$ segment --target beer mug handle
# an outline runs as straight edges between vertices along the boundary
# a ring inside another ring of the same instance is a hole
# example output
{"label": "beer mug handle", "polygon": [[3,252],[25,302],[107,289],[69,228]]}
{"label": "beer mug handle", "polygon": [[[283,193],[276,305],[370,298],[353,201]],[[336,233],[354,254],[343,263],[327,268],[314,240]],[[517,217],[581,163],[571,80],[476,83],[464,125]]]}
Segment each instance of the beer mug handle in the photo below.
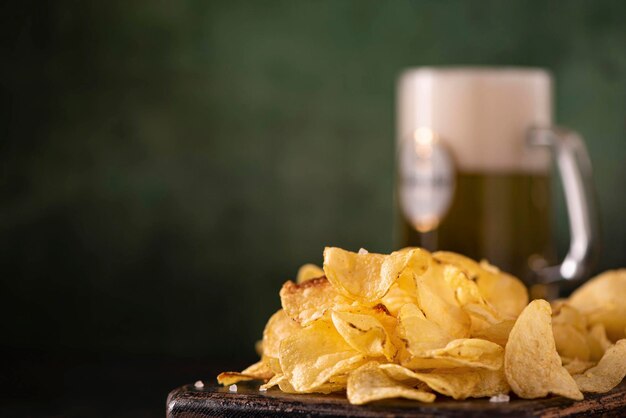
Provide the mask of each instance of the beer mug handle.
{"label": "beer mug handle", "polygon": [[599,243],[599,231],[591,172],[591,163],[583,140],[577,133],[563,128],[549,127],[551,128],[531,128],[528,137],[528,143],[533,146],[542,146],[550,148],[558,168],[564,191],[566,205],[569,219],[570,243],[569,251],[560,265],[545,267],[537,272],[539,282],[545,284],[554,283],[560,281],[574,281],[582,279],[590,272]]}

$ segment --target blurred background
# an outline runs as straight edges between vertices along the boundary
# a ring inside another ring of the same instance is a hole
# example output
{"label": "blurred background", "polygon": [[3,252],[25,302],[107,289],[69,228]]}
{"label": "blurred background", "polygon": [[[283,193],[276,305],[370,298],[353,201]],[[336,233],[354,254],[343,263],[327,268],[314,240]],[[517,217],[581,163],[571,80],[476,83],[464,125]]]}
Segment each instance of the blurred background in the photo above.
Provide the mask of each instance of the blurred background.
{"label": "blurred background", "polygon": [[[593,164],[605,244],[597,270],[626,266],[626,22],[626,2],[616,1],[283,1],[123,1],[101,2],[57,1],[9,1],[0,6],[0,260],[2,267],[2,415],[91,416],[162,416],[168,390],[199,379],[211,381],[217,371],[240,368],[257,359],[253,348],[269,315],[279,307],[278,289],[305,262],[320,263],[324,245],[384,252],[392,249],[395,79],[403,68],[422,65],[514,65],[547,67],[555,77],[555,120],[584,134]],[[567,221],[561,195],[557,189],[555,218],[561,252],[567,248]]]}

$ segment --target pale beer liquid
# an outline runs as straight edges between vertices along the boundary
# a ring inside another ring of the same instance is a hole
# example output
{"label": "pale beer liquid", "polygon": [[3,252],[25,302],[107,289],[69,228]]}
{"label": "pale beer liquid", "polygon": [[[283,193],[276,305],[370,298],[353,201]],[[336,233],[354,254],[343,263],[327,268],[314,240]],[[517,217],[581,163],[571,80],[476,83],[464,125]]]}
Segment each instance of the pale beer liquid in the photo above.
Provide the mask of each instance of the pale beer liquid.
{"label": "pale beer liquid", "polygon": [[399,232],[398,237],[400,246],[418,246],[433,250],[454,251],[477,260],[486,259],[491,263],[527,281],[533,281],[533,268],[538,268],[555,262],[551,230],[550,180],[547,174],[512,173],[508,174],[478,173],[459,173],[456,177],[456,187],[450,209],[439,221],[438,225],[429,232],[422,233],[417,231],[401,212],[399,215]]}

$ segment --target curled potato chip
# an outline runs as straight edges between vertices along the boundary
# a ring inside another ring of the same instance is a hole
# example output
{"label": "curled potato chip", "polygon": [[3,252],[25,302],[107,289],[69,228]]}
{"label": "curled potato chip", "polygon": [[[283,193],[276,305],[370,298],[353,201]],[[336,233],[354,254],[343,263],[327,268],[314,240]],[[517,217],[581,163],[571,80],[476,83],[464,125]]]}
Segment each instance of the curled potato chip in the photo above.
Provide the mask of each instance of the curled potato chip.
{"label": "curled potato chip", "polygon": [[379,368],[379,364],[375,362],[370,362],[360,367],[349,374],[347,385],[347,396],[350,403],[359,405],[379,400],[393,398],[403,398],[415,400],[423,402],[433,402],[435,398],[434,394],[417,389],[397,381],[388,376],[384,371]]}
{"label": "curled potato chip", "polygon": [[306,281],[324,276],[324,272],[323,269],[314,264],[303,264],[299,269],[297,273],[296,282],[298,285]]}
{"label": "curled potato chip", "polygon": [[416,277],[417,295],[418,306],[429,319],[437,324],[448,334],[454,338],[465,338],[469,336],[471,323],[470,317],[460,306],[457,300],[454,288],[450,286],[449,282],[442,278],[447,274],[455,274],[457,270],[441,263],[432,258],[429,267],[422,275]]}
{"label": "curled potato chip", "polygon": [[568,301],[569,304],[581,312],[587,319],[588,323],[592,325],[599,323],[604,324],[608,338],[614,342],[625,337],[626,319],[626,278],[626,269],[608,271],[603,273],[590,280],[573,292]]}
{"label": "curled potato chip", "polygon": [[515,322],[514,320],[504,320],[494,324],[480,329],[472,332],[471,337],[476,338],[482,339],[493,342],[503,347],[504,347],[508,341],[509,334]]}
{"label": "curled potato chip", "polygon": [[608,349],[597,365],[585,371],[584,373],[575,375],[574,379],[580,390],[584,392],[589,392],[602,393],[607,392],[619,384],[626,375],[626,338],[618,341],[615,345]]}
{"label": "curled potato chip", "polygon": [[374,357],[384,356],[388,360],[392,360],[397,351],[393,344],[382,323],[372,315],[356,313],[336,311],[332,311],[331,315],[332,321],[336,329],[350,346],[356,350],[367,356]]}
{"label": "curled potato chip", "polygon": [[444,347],[453,338],[448,334],[437,324],[427,319],[423,312],[415,304],[406,304],[400,310],[398,314],[398,333],[400,337],[405,343],[407,350],[414,355],[420,355],[429,350]]}
{"label": "curled potato chip", "polygon": [[264,356],[279,358],[279,350],[281,341],[290,335],[301,329],[301,326],[287,315],[282,308],[271,316],[264,329],[263,334],[262,352]]}
{"label": "curled potato chip", "polygon": [[324,263],[323,268],[327,278],[337,291],[341,292],[344,296],[361,301],[368,302],[379,300],[385,295],[396,277],[381,274],[381,268],[386,256],[373,253],[356,253],[333,247],[327,247],[324,251]]}
{"label": "curled potato chip", "polygon": [[504,368],[507,380],[513,390],[518,396],[529,399],[547,396],[549,392],[578,400],[583,399],[583,395],[578,389],[576,383],[567,371],[561,364],[561,360],[557,352],[551,326],[551,309],[549,303],[544,300],[533,300],[521,313],[511,331],[505,350],[505,359]]}
{"label": "curled potato chip", "polygon": [[260,386],[261,389],[266,390],[278,385],[281,391],[287,393],[321,393],[326,394],[346,389],[346,383],[336,382],[329,381],[329,382],[321,385],[312,390],[306,391],[296,391],[284,374],[277,374],[266,383]]}
{"label": "curled potato chip", "polygon": [[344,373],[354,368],[365,360],[365,356],[350,346],[336,330],[333,324],[319,319],[283,340],[280,346],[280,353],[279,357],[281,369],[296,392],[314,391],[326,383],[332,377]]}
{"label": "curled potato chip", "polygon": [[381,274],[392,278],[394,282],[399,279],[402,274],[404,274],[410,277],[422,275],[429,267],[431,258],[430,252],[419,248],[412,248],[394,252],[392,253],[385,258],[381,266]]}
{"label": "curled potato chip", "polygon": [[[414,279],[411,277],[409,281],[413,283],[407,286],[402,283],[409,282],[404,280],[401,278],[391,286],[387,294],[381,299],[381,303],[396,317],[403,305],[410,304],[417,304],[417,293],[415,289]],[[413,291],[407,289],[408,286],[413,286]]]}
{"label": "curled potato chip", "polygon": [[450,252],[441,251],[433,253],[433,257],[442,262],[451,264],[462,270],[470,280],[475,282],[481,294],[485,300],[499,312],[506,317],[513,318],[517,317],[528,303],[528,293],[526,288],[522,282],[513,276],[503,272],[494,266],[485,261],[479,263],[465,256]]}
{"label": "curled potato chip", "polygon": [[286,282],[282,287],[280,291],[281,302],[283,309],[288,316],[304,326],[322,317],[328,310],[337,306],[350,304],[351,302],[343,296],[338,293],[326,278],[318,278],[306,281],[300,284],[296,284],[290,281]]}
{"label": "curled potato chip", "polygon": [[588,361],[590,358],[590,350],[587,341],[586,333],[582,332],[573,326],[568,324],[554,324],[553,322],[552,328],[556,349],[559,355],[562,357],[573,359],[578,359],[582,361]]}
{"label": "curled potato chip", "polygon": [[443,370],[435,370],[425,373],[418,373],[396,364],[384,364],[379,367],[386,372],[395,380],[404,381],[414,379],[424,382],[432,389],[444,395],[453,397],[455,399],[465,399],[471,397],[482,397],[508,393],[510,389],[502,369],[498,370],[492,370],[476,368],[466,368]]}
{"label": "curled potato chip", "polygon": [[430,254],[425,250],[413,248],[408,248],[393,253],[386,259],[381,268],[382,273],[392,277],[397,277],[387,293],[381,301],[393,315],[397,315],[402,306],[408,303],[417,304],[416,275],[423,274],[428,267],[430,258]]}
{"label": "curled potato chip", "polygon": [[266,381],[273,377],[274,373],[271,369],[266,361],[262,360],[250,366],[241,372],[224,372],[219,374],[217,378],[218,383],[227,386],[241,381],[256,380],[261,380]]}
{"label": "curled potato chip", "polygon": [[587,334],[587,344],[589,348],[590,352],[590,359],[596,362],[600,360],[608,348],[610,348],[612,345],[611,341],[607,338],[605,329],[603,324],[597,323],[592,326],[589,330]]}
{"label": "curled potato chip", "polygon": [[552,321],[553,325],[568,325],[573,327],[582,332],[585,332],[587,328],[587,322],[585,317],[577,309],[570,305],[565,301],[558,301],[551,304],[553,314],[552,315]]}
{"label": "curled potato chip", "polygon": [[479,339],[460,339],[452,341],[442,348],[422,351],[419,355],[402,356],[401,361],[402,366],[414,370],[440,368],[474,367],[495,370],[502,368],[504,351],[502,347],[492,342]]}
{"label": "curled potato chip", "polygon": [[595,362],[585,361],[580,360],[576,358],[577,359],[572,359],[562,358],[563,367],[572,375],[579,374],[592,367],[596,364]]}

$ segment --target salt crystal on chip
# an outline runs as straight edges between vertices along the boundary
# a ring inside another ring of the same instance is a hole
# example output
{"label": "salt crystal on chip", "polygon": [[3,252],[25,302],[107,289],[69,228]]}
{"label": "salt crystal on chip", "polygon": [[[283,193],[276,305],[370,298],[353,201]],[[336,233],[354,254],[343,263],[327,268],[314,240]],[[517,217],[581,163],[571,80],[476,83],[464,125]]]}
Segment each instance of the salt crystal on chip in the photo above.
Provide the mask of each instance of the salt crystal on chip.
{"label": "salt crystal on chip", "polygon": [[195,382],[194,385],[195,388],[203,388],[204,386],[203,382],[200,380],[199,380]]}
{"label": "salt crystal on chip", "polygon": [[229,386],[229,391],[232,392],[237,392],[237,385],[235,384]]}
{"label": "salt crystal on chip", "polygon": [[364,255],[369,253],[368,250],[364,249],[365,248],[360,248],[358,252],[359,255]]}

